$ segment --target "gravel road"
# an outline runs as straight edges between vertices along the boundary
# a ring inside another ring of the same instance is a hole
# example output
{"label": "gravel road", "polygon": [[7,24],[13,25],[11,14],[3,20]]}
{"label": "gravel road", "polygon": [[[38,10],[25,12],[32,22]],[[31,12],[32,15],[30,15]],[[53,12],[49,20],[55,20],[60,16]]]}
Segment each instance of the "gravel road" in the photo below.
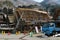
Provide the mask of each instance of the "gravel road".
{"label": "gravel road", "polygon": [[[27,36],[23,34],[18,35],[14,34],[9,35],[5,34],[5,35],[0,34],[0,40],[60,40],[60,37],[35,37],[37,36],[30,37],[29,35]],[[23,37],[22,39],[19,38]],[[25,36],[26,37],[24,37],[24,36]]]}

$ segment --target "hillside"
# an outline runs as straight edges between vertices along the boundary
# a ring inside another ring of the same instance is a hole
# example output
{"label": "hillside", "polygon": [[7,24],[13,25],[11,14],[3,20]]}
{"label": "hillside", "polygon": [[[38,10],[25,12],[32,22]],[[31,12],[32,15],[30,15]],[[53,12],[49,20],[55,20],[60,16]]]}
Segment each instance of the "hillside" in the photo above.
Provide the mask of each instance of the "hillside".
{"label": "hillside", "polygon": [[31,5],[36,5],[34,4],[39,5],[39,3],[32,0],[10,0],[15,6],[22,5],[26,5],[27,6],[33,4]]}

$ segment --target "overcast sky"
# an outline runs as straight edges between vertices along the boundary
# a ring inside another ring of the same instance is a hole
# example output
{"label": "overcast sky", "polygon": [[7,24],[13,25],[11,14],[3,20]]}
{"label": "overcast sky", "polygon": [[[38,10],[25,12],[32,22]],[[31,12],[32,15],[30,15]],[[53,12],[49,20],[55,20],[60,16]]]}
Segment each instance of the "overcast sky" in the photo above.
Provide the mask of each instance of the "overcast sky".
{"label": "overcast sky", "polygon": [[42,2],[44,0],[33,0],[37,2]]}

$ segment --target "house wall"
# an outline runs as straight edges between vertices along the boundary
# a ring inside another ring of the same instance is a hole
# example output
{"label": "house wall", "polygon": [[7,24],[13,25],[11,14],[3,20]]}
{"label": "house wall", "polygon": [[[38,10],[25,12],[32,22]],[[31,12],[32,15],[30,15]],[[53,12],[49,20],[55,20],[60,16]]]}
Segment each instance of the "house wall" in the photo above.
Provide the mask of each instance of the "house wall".
{"label": "house wall", "polygon": [[60,8],[56,8],[55,11],[53,19],[55,20],[60,19]]}

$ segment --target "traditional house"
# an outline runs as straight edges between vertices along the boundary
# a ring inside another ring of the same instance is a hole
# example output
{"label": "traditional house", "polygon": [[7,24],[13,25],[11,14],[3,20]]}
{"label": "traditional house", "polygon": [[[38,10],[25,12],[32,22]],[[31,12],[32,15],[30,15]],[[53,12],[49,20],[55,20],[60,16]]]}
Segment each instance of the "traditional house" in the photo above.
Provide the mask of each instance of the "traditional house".
{"label": "traditional house", "polygon": [[33,24],[41,22],[46,22],[50,20],[51,18],[48,14],[47,12],[43,11],[36,10],[32,9],[22,8],[18,8],[14,11],[16,11],[16,17],[19,17],[27,23],[27,25]]}

